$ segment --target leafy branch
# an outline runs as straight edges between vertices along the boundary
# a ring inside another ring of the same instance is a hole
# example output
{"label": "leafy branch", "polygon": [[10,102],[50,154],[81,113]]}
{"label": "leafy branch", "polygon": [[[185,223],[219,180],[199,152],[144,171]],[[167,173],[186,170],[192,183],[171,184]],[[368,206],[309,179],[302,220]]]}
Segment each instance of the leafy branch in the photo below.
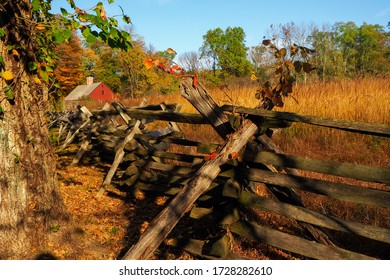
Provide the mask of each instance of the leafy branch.
{"label": "leafy branch", "polygon": [[[32,0],[32,9],[35,21],[35,27],[37,48],[36,59],[28,63],[28,70],[33,72],[37,71],[40,77],[46,82],[48,82],[49,76],[55,65],[55,58],[54,49],[58,44],[69,41],[73,32],[79,30],[88,43],[92,43],[98,40],[107,44],[112,48],[116,48],[126,50],[132,48],[131,38],[127,31],[118,29],[119,23],[115,17],[108,17],[102,2],[97,3],[95,6],[87,10],[83,10],[76,6],[74,0],[67,0],[73,12],[69,12],[65,8],[61,8],[61,14],[54,15],[50,13],[51,6],[50,1]],[[131,23],[130,18],[124,14],[122,8],[122,19],[127,24]],[[114,2],[113,0],[108,0],[110,4]]]}
{"label": "leafy branch", "polygon": [[[272,110],[275,106],[280,107],[284,106],[283,98],[290,96],[296,101],[297,101],[291,94],[293,91],[293,85],[296,80],[296,73],[304,72],[309,73],[316,68],[308,62],[310,55],[314,54],[316,51],[305,47],[294,44],[288,51],[286,48],[278,48],[271,40],[267,39],[268,40],[263,40],[262,44],[273,54],[276,60],[274,73],[277,80],[277,82],[273,84],[268,80],[261,84],[255,95],[256,99],[261,99],[261,106],[265,109]],[[259,80],[255,75],[254,80]]]}
{"label": "leafy branch", "polygon": [[158,57],[154,58],[149,58],[144,61],[144,65],[147,69],[156,68],[177,78],[192,77],[193,81],[192,84],[194,87],[198,87],[198,77],[196,73],[193,75],[188,75],[185,70],[176,63],[174,59],[177,53],[172,48],[168,48],[167,50],[160,52]]}

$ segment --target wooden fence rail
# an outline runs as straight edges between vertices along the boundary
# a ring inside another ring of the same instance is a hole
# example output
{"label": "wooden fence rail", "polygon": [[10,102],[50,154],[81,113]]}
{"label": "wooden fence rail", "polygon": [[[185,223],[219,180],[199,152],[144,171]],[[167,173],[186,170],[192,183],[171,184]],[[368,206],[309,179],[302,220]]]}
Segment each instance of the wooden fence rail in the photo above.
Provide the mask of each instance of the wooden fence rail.
{"label": "wooden fence rail", "polygon": [[233,112],[243,114],[247,114],[253,116],[258,116],[294,122],[298,122],[303,123],[337,129],[354,132],[379,136],[390,137],[390,126],[382,124],[370,124],[361,122],[342,120],[337,120],[323,117],[303,115],[287,112],[279,112],[271,111],[260,109],[255,109],[242,107],[238,107],[229,105],[225,105],[220,108],[224,111]]}

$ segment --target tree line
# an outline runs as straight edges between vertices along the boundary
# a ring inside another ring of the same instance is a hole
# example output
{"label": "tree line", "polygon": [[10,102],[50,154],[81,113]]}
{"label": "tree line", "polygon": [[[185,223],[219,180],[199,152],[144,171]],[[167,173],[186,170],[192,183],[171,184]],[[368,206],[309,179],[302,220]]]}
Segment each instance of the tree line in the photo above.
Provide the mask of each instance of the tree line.
{"label": "tree line", "polygon": [[[338,22],[332,25],[317,26],[310,24],[297,25],[293,21],[285,24],[271,25],[264,38],[272,39],[275,45],[289,50],[295,44],[315,50],[308,59],[316,68],[309,77],[303,72],[297,79],[320,79],[325,80],[368,75],[388,74],[390,70],[390,33],[381,25],[364,23],[359,26],[353,22]],[[177,90],[178,83],[175,77],[162,73],[155,69],[149,70],[144,67],[143,62],[148,58],[159,59],[163,54],[151,46],[147,47],[141,36],[128,29],[133,41],[133,48],[126,51],[111,48],[108,44],[95,40],[91,43],[80,40],[75,33],[69,42],[61,44],[57,49],[57,67],[55,72],[59,85],[61,94],[67,94],[78,84],[83,83],[86,76],[94,76],[95,80],[104,82],[116,92],[125,97],[132,97],[144,94],[155,93],[169,93]],[[229,27],[224,30],[218,28],[209,30],[203,37],[203,43],[199,50],[180,54],[176,61],[189,73],[197,72],[203,80],[212,84],[219,84],[228,82],[237,78],[247,79],[254,74],[261,78],[268,79],[274,74],[274,69],[277,59],[263,44],[249,47],[245,44],[245,31],[240,27]]]}

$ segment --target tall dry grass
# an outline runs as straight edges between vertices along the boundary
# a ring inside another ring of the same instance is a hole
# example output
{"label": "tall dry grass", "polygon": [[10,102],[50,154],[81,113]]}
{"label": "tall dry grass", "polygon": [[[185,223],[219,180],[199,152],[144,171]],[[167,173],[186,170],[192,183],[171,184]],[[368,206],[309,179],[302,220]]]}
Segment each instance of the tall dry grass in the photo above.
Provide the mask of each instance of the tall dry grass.
{"label": "tall dry grass", "polygon": [[[305,84],[299,84],[294,87],[293,96],[298,100],[298,104],[291,98],[285,99],[285,105],[282,109],[276,108],[276,110],[280,110],[304,114],[320,116],[339,119],[351,120],[372,123],[390,124],[390,77],[372,77],[361,79],[349,79],[327,82],[316,82]],[[209,89],[210,94],[217,103],[222,104],[230,104],[238,106],[254,107],[258,102],[255,98],[256,86],[230,86],[232,87],[214,88]],[[192,105],[182,98],[178,92],[171,94],[161,94],[151,95],[146,98],[149,103],[154,104],[161,102],[170,103],[180,103],[184,105],[182,111],[185,112],[196,112]],[[125,104],[134,106],[141,102],[142,98],[135,98],[137,99],[123,100]]]}
{"label": "tall dry grass", "polygon": [[[378,124],[390,125],[390,77],[368,77],[360,79],[349,79],[327,82],[316,82],[305,84],[299,84],[294,87],[293,96],[297,99],[298,103],[292,98],[286,98],[284,107],[274,109],[302,114],[327,117],[337,119],[357,121]],[[305,124],[294,123],[291,127],[285,129],[274,135],[274,141],[287,153],[318,158],[377,165],[390,166],[390,141],[384,138],[345,132],[333,129],[323,128]],[[230,87],[209,89],[210,94],[218,104],[229,104],[253,108],[259,101],[255,98],[256,86],[232,86]],[[173,94],[148,96],[147,100],[150,105],[162,102],[183,104],[182,112],[196,112],[192,105],[177,93]],[[191,138],[206,140],[205,138],[212,136],[208,141],[218,141],[218,136],[205,126],[199,127],[184,125],[187,136]],[[141,98],[133,100],[125,100],[124,104],[134,106],[140,104]]]}

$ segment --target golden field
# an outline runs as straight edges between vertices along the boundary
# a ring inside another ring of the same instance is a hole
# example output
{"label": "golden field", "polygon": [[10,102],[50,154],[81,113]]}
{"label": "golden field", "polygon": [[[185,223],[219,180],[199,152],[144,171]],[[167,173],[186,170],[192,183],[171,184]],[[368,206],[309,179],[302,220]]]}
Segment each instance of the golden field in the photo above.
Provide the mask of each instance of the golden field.
{"label": "golden field", "polygon": [[[293,95],[298,103],[292,98],[285,98],[285,107],[274,109],[302,114],[327,117],[336,119],[357,121],[369,123],[390,125],[390,77],[368,77],[363,79],[348,79],[326,82],[316,82],[296,85],[293,90]],[[309,125],[293,123],[291,127],[278,132],[273,136],[274,140],[284,152],[298,155],[375,165],[390,166],[390,139],[346,132]],[[210,94],[219,105],[228,104],[253,108],[259,101],[255,98],[256,86],[237,86],[223,89],[217,88],[208,89]],[[181,125],[187,137],[211,142],[219,140],[217,135],[207,126]],[[178,103],[183,105],[182,112],[196,112],[192,105],[177,93],[162,95],[153,95],[146,98],[149,104],[156,104],[160,102],[171,103]],[[142,98],[122,101],[126,105],[135,106],[140,104]]]}

